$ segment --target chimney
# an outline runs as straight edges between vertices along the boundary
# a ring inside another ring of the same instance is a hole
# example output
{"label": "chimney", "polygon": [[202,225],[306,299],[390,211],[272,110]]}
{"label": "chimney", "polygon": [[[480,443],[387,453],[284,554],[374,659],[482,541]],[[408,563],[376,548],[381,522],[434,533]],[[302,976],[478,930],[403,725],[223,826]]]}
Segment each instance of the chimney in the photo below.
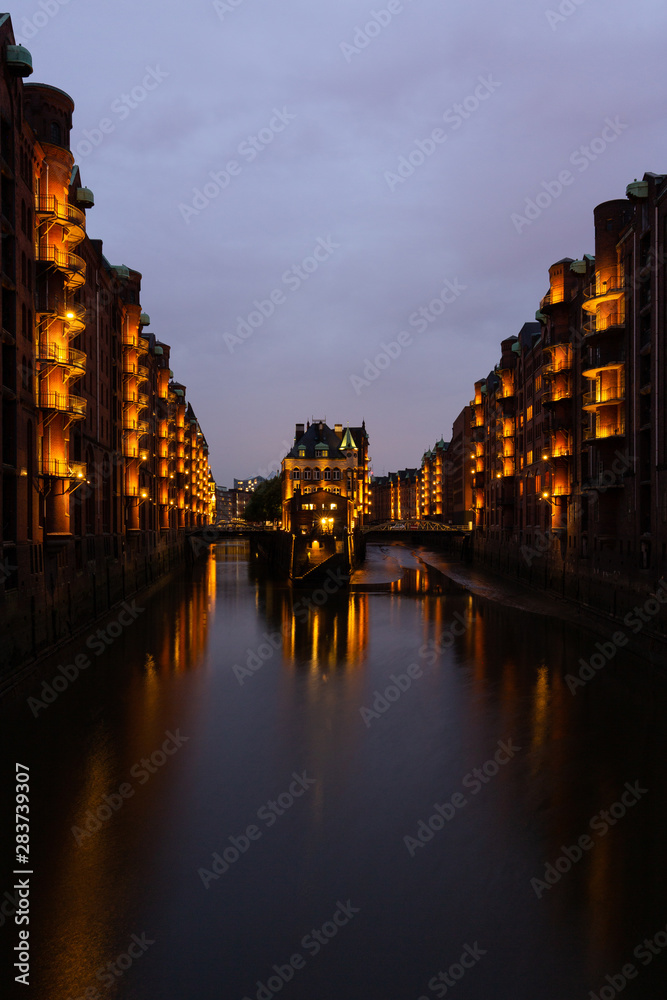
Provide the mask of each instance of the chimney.
{"label": "chimney", "polygon": [[341,423],[336,423],[334,427],[334,432],[338,437],[342,439],[343,433],[343,427]]}
{"label": "chimney", "polygon": [[300,438],[304,435],[304,424],[303,423],[299,424],[296,424],[295,435],[295,445]]}

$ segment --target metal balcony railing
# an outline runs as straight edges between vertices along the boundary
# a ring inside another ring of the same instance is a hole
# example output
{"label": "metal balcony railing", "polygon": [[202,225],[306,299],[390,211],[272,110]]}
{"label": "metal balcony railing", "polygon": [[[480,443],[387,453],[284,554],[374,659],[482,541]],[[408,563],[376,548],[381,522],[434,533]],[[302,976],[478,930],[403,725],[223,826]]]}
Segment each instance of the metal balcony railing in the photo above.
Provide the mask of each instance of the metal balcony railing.
{"label": "metal balcony railing", "polygon": [[39,244],[35,247],[36,260],[51,264],[64,273],[67,287],[72,288],[78,287],[85,283],[86,269],[85,261],[77,255],[54,246]]}
{"label": "metal balcony railing", "polygon": [[75,349],[65,348],[52,344],[45,344],[38,347],[36,353],[36,359],[39,363],[46,364],[55,364],[70,369],[73,373],[76,372],[78,377],[84,374],[86,370],[87,357],[85,353]]}
{"label": "metal balcony railing", "polygon": [[625,390],[624,386],[617,386],[585,393],[583,397],[583,404],[585,407],[595,405],[614,404],[622,402],[625,397]]}
{"label": "metal balcony railing", "polygon": [[68,462],[60,460],[43,460],[41,466],[43,475],[64,479],[82,480],[86,478],[87,467],[85,463],[79,462]]}
{"label": "metal balcony railing", "polygon": [[84,419],[86,414],[87,401],[80,397],[72,394],[64,393],[54,393],[40,390],[39,395],[39,404],[42,409],[47,409],[67,413],[78,419]]}

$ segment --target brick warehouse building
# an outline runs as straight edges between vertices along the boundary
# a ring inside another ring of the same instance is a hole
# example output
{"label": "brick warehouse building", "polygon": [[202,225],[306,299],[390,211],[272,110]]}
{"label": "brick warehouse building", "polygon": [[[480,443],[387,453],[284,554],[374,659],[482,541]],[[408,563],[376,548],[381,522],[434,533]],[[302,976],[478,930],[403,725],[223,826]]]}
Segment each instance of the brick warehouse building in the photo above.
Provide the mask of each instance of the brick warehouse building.
{"label": "brick warehouse building", "polygon": [[[450,477],[453,524],[474,520],[476,556],[493,567],[566,594],[607,612],[623,614],[654,592],[667,572],[667,384],[666,291],[667,175],[648,174],[627,186],[626,197],[602,203],[594,209],[595,254],[558,260],[549,270],[549,287],[532,322],[501,342],[499,363],[475,383],[473,400],[458,414],[443,465],[443,483]],[[433,452],[425,455],[419,517],[432,509]],[[390,477],[378,484],[382,510],[389,511]],[[654,621],[667,631],[665,610],[654,612]]]}
{"label": "brick warehouse building", "polygon": [[5,634],[6,659],[18,661],[68,634],[165,570],[183,555],[185,529],[207,523],[214,517],[214,490],[206,441],[182,386],[174,381],[169,366],[169,347],[144,330],[150,321],[140,307],[141,275],[125,266],[108,264],[100,241],[86,236],[86,214],[94,205],[93,193],[83,186],[69,146],[74,104],[69,96],[55,87],[23,82],[32,72],[30,53],[15,44],[9,15],[0,16],[0,117],[2,333],[0,380],[2,390],[0,490],[2,561],[0,568],[0,626]]}
{"label": "brick warehouse building", "polygon": [[[667,206],[667,177],[648,173],[627,186],[626,198],[604,202],[594,209],[595,254],[559,260],[549,269],[549,287],[533,322],[501,344],[501,359],[490,374],[476,383],[471,416],[472,447],[470,472],[476,528],[476,555],[497,567],[616,614],[626,613],[653,592],[667,572],[667,451],[665,299]],[[655,618],[665,630],[667,618],[662,610]]]}

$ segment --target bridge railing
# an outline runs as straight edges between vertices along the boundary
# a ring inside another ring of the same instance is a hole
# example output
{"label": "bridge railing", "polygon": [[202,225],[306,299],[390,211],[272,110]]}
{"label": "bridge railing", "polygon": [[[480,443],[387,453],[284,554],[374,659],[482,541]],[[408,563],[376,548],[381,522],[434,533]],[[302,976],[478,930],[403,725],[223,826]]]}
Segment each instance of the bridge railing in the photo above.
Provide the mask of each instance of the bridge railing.
{"label": "bridge railing", "polygon": [[403,521],[390,521],[372,525],[366,525],[362,527],[362,532],[367,533],[377,531],[411,531],[466,532],[471,531],[466,525],[454,525],[444,524],[440,522],[425,520],[416,521],[410,520]]}

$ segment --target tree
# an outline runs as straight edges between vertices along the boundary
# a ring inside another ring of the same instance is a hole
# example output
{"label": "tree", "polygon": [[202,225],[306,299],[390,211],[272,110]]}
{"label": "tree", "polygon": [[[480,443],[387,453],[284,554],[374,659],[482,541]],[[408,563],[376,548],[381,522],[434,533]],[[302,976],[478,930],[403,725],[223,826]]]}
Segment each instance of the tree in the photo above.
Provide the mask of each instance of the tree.
{"label": "tree", "polygon": [[243,518],[247,521],[272,521],[280,518],[282,510],[282,483],[281,476],[277,475],[258,485],[244,511]]}

